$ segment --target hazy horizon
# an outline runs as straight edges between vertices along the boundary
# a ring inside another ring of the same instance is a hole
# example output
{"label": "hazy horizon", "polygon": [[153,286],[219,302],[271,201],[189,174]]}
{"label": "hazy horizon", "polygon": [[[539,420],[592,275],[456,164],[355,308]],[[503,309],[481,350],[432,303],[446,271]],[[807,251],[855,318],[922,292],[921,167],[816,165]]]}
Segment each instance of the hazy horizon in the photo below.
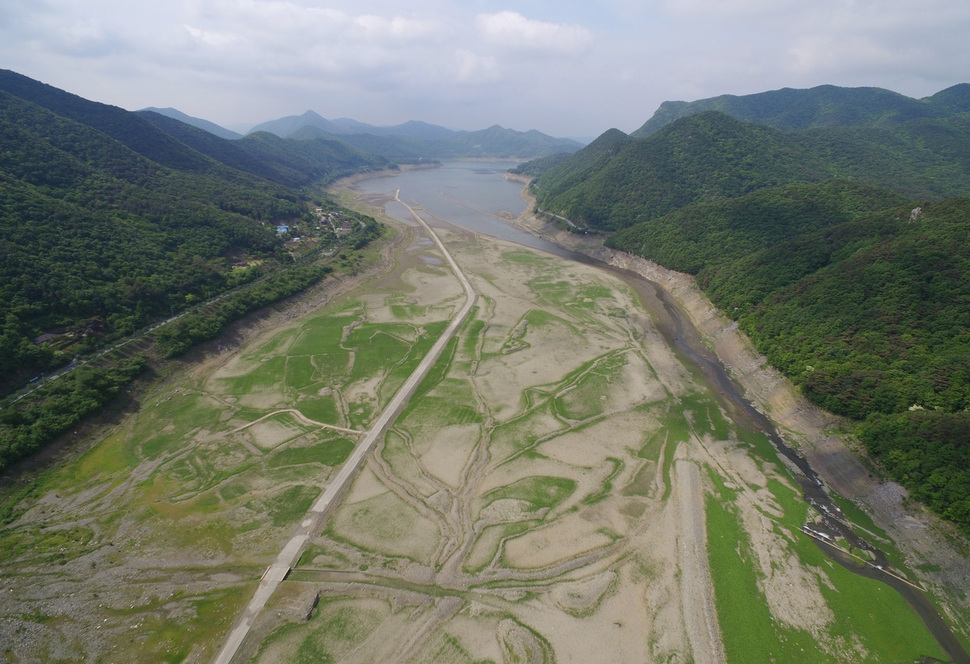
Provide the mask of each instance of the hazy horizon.
{"label": "hazy horizon", "polygon": [[690,101],[725,94],[743,95],[786,87],[808,88],[823,84],[880,87],[919,99],[966,80],[970,65],[970,4],[935,0],[879,2],[724,0],[554,2],[546,0],[499,3],[492,0],[422,0],[405,6],[385,0],[332,1],[186,0],[146,5],[115,0],[93,0],[82,5],[61,0],[9,0],[0,7],[0,65],[89,99],[126,108],[167,107],[233,129],[312,110],[328,119],[349,118],[381,127],[417,120],[458,130],[477,130],[496,124],[520,131],[535,129],[552,136],[592,138],[613,127],[629,133],[646,121],[664,100]]}

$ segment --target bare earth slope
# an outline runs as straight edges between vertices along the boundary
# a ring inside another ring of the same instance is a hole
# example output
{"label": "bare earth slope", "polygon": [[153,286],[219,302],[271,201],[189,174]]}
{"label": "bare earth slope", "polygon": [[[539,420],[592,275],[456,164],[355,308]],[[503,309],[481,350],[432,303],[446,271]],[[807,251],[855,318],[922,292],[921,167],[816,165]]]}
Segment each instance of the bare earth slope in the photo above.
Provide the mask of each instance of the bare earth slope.
{"label": "bare earth slope", "polygon": [[[603,247],[601,241],[580,237],[558,230],[528,212],[516,222],[523,228],[617,267],[631,270],[660,285],[675,298],[732,376],[740,383],[749,399],[777,425],[833,491],[861,506],[900,548],[924,585],[935,589],[948,617],[966,630],[970,628],[970,596],[965,592],[970,586],[970,544],[951,527],[917,504],[908,501],[905,489],[896,483],[882,479],[863,464],[859,443],[848,433],[849,423],[813,405],[799,393],[798,389],[760,355],[732,321],[718,311],[704,295],[690,275],[669,270],[651,261]],[[528,199],[527,188],[522,195]]]}
{"label": "bare earth slope", "polygon": [[[439,235],[479,295],[477,305],[327,518],[309,534],[305,551],[255,621],[233,662],[748,662],[753,661],[876,662],[947,658],[895,591],[832,563],[799,528],[817,517],[802,500],[796,476],[761,437],[724,411],[700,373],[665,340],[638,296],[624,281],[600,269],[452,228]],[[8,661],[211,662],[267,569],[363,437],[466,301],[466,293],[436,247],[415,227],[399,228],[403,244],[380,275],[282,315],[274,325],[160,382],[82,456],[36,478],[30,489],[5,493],[0,586],[0,638]],[[839,454],[841,442],[823,433],[832,424],[801,402],[747,348],[679,276],[657,272],[653,276],[674,293],[755,398],[809,454]],[[851,473],[831,484],[862,497],[887,493]],[[939,572],[923,571],[919,580],[950,583],[957,567],[940,563]],[[878,525],[890,533],[915,531],[891,520],[873,499]],[[901,539],[907,556],[919,549]],[[929,537],[938,531],[913,521]],[[959,617],[964,605],[947,605]]]}

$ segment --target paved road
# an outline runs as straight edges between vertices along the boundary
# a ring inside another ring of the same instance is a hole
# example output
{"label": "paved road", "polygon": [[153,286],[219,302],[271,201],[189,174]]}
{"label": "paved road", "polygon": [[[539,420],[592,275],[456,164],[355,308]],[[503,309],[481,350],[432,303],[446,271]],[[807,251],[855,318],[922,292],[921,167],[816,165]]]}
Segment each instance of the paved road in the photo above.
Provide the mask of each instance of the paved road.
{"label": "paved road", "polygon": [[394,198],[407,208],[436,244],[460,282],[466,294],[464,305],[418,366],[391,400],[385,409],[309,511],[294,534],[264,574],[253,598],[241,616],[213,664],[230,664],[252,627],[259,614],[298,559],[314,532],[318,532],[329,510],[342,496],[370,451],[404,407],[470,313],[477,299],[477,294],[466,277],[431,227],[408,205],[399,199],[399,189]]}

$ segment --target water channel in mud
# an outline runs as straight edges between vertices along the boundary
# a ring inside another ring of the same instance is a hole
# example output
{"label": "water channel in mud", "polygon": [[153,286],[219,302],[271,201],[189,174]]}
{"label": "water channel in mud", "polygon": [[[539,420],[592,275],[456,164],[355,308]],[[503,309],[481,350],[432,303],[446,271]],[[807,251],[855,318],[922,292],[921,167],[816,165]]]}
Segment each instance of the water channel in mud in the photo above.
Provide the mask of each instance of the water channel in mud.
{"label": "water channel in mud", "polygon": [[[738,423],[767,435],[778,451],[798,473],[796,477],[805,499],[822,517],[821,524],[812,524],[813,538],[823,553],[852,572],[885,583],[900,593],[920,617],[934,638],[955,664],[970,664],[970,656],[928,597],[914,585],[891,571],[884,553],[856,533],[843,517],[841,509],[825,490],[822,480],[806,460],[785,443],[772,422],[745,397],[743,389],[731,378],[716,355],[707,348],[687,315],[661,286],[632,271],[620,269],[517,228],[510,223],[525,210],[520,182],[502,177],[516,162],[494,161],[450,161],[435,169],[418,169],[387,177],[377,177],[360,181],[353,187],[364,196],[386,197],[385,209],[388,215],[405,223],[414,224],[407,209],[391,199],[399,189],[401,199],[415,206],[430,225],[449,225],[512,242],[598,267],[620,277],[636,291],[665,340],[702,373],[711,388],[711,392]],[[834,543],[841,537],[853,548],[868,553],[873,560],[863,564]]]}

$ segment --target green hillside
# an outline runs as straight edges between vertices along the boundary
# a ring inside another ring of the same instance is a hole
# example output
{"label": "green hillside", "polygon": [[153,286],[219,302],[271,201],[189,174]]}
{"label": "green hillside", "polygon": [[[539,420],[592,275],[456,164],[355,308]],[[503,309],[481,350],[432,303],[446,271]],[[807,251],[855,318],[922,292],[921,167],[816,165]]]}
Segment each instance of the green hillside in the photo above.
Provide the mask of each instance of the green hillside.
{"label": "green hillside", "polygon": [[537,207],[546,212],[563,216],[580,226],[612,231],[653,219],[690,204],[736,198],[762,188],[798,183],[812,183],[834,178],[849,178],[891,189],[913,197],[935,199],[970,193],[970,117],[959,116],[934,120],[916,120],[889,127],[837,127],[788,132],[738,120],[718,111],[707,111],[679,119],[646,138],[627,138],[612,152],[599,154],[593,161],[582,150],[542,173],[536,181]]}
{"label": "green hillside", "polygon": [[823,165],[789,136],[779,131],[735,120],[720,112],[708,112],[681,119],[650,138],[612,143],[616,150],[605,151],[584,168],[575,168],[575,155],[541,176],[537,183],[537,206],[545,211],[565,216],[577,224],[605,230],[615,230],[661,216],[691,203],[721,200],[741,196],[757,189],[794,182],[817,182],[826,176]]}
{"label": "green hillside", "polygon": [[970,197],[970,88],[964,84],[919,101],[879,90],[827,88],[708,100],[691,106],[665,105],[654,118],[660,129],[638,132],[614,144],[618,149],[581,162],[582,151],[536,172],[537,208],[595,228],[614,232],[606,244],[692,274],[717,307],[735,319],[762,352],[818,405],[857,421],[859,437],[890,474],[937,512],[970,530],[970,437],[967,433],[970,384]]}
{"label": "green hillside", "polygon": [[[285,185],[305,185],[384,164],[384,160],[349,148],[258,136],[234,142],[203,135],[201,130],[166,119],[156,125],[143,115],[92,102],[5,70],[0,75],[0,394],[9,394],[41,375],[83,356],[91,359],[99,348],[216,296],[246,286],[217,307],[179,322],[177,338],[158,345],[163,354],[183,353],[190,343],[211,337],[229,321],[316,282],[331,268],[306,261],[296,264],[277,231],[277,225],[315,228],[314,203],[303,192]],[[143,359],[102,361],[78,370],[0,411],[0,469],[34,450],[84,416],[100,408],[145,366]],[[379,233],[374,220],[361,219],[347,245],[362,244]],[[337,240],[321,233],[303,246],[305,256]]]}
{"label": "green hillside", "polygon": [[518,173],[534,175],[541,178],[536,183],[536,189],[542,191],[565,191],[585,181],[590,176],[603,169],[628,141],[627,135],[616,129],[609,129],[595,140],[572,155],[561,154],[524,163],[514,170]]}
{"label": "green hillside", "polygon": [[849,180],[832,179],[815,185],[790,185],[762,189],[748,195],[715,203],[700,203],[687,206],[647,223],[638,224],[615,233],[607,241],[608,246],[639,255],[675,270],[696,274],[704,269],[731,263],[752,253],[807,233],[840,224],[872,211],[908,203],[908,197],[889,190]]}
{"label": "green hillside", "polygon": [[864,422],[858,431],[868,450],[885,464],[891,475],[938,512],[970,529],[970,439],[967,428],[970,394],[970,198],[956,198],[915,208],[904,206],[860,218],[753,252],[737,261],[723,261],[699,271],[699,282],[718,307],[733,316],[771,363],[793,379],[810,399],[830,411]]}
{"label": "green hillside", "polygon": [[0,376],[4,382],[47,370],[64,360],[48,348],[30,343],[30,339],[55,329],[68,329],[80,334],[113,330],[124,334],[156,318],[184,308],[188,297],[202,298],[232,284],[232,263],[276,255],[275,223],[300,217],[307,209],[294,192],[235,176],[232,180],[192,170],[186,173],[161,166],[97,131],[0,91],[0,136],[5,148],[0,157],[0,235],[4,259],[0,265],[0,313],[5,321],[0,342]]}

